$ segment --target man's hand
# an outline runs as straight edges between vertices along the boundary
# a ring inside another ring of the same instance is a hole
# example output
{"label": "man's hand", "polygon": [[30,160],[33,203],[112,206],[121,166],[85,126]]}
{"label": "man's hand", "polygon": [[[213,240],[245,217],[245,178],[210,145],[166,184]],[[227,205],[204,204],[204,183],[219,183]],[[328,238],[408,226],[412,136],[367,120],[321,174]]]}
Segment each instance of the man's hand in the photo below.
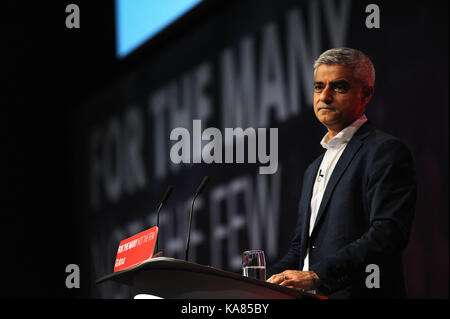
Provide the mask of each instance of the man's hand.
{"label": "man's hand", "polygon": [[320,285],[320,281],[317,275],[314,271],[305,271],[287,270],[283,272],[272,276],[266,281],[275,284],[277,284],[291,288],[301,289],[308,290],[318,288]]}

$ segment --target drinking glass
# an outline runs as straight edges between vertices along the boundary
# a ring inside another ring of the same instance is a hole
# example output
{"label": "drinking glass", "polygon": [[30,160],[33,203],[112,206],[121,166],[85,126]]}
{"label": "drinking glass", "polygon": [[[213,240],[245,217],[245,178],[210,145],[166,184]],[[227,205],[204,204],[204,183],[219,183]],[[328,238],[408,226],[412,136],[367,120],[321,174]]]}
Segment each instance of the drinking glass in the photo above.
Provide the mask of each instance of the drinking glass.
{"label": "drinking glass", "polygon": [[242,260],[242,272],[243,276],[249,277],[264,281],[266,280],[266,265],[264,251],[262,250],[251,250],[243,252]]}

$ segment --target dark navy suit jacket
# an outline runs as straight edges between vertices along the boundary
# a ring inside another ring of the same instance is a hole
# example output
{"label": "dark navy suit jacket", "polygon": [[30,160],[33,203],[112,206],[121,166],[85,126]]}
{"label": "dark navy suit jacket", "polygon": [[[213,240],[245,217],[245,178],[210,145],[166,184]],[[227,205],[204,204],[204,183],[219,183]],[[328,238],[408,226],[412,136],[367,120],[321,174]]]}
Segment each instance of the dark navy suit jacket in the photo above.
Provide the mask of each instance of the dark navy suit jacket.
{"label": "dark navy suit jacket", "polygon": [[[301,271],[308,248],[310,270],[315,271],[321,282],[318,293],[334,298],[369,298],[373,297],[398,298],[406,297],[402,265],[402,253],[407,244],[414,213],[416,196],[416,188],[415,171],[412,157],[408,149],[399,139],[374,129],[368,120],[358,130],[349,142],[336,165],[325,190],[312,233],[309,238],[310,203],[314,184],[324,153],[315,160],[307,169],[304,175],[301,198],[299,204],[299,214],[295,234],[288,252],[280,261],[268,270],[268,276],[288,269]],[[375,283],[373,268],[365,268],[373,263],[379,268],[379,288],[367,288],[366,281]]]}

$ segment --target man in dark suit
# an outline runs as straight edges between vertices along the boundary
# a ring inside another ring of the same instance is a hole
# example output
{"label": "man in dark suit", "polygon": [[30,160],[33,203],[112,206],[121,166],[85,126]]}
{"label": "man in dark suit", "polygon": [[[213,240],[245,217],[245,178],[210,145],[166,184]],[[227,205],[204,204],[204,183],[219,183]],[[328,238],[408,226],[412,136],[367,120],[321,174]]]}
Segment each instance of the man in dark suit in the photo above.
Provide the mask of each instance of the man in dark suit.
{"label": "man in dark suit", "polygon": [[307,290],[334,298],[365,298],[376,297],[399,298],[406,297],[402,266],[402,253],[407,244],[414,213],[416,196],[415,168],[409,150],[401,141],[394,137],[374,129],[364,114],[366,105],[373,96],[375,73],[372,62],[365,54],[357,50],[346,48],[326,50],[314,63],[314,111],[317,118],[329,130],[320,143],[326,150],[307,169],[304,175],[298,220],[294,236],[289,250],[283,258],[269,269],[269,282],[289,287]]}

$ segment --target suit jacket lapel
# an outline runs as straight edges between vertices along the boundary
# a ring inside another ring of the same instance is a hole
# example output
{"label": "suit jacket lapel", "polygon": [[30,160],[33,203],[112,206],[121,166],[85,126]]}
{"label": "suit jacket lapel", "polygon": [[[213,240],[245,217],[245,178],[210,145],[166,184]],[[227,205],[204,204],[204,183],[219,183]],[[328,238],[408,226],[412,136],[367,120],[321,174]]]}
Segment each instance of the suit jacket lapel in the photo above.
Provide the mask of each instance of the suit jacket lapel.
{"label": "suit jacket lapel", "polygon": [[353,137],[349,142],[337,163],[329,180],[322,199],[311,236],[313,235],[317,228],[316,227],[324,213],[327,206],[329,200],[334,190],[337,183],[356,154],[362,145],[363,144],[362,140],[370,134],[373,129],[370,123],[367,121],[358,130]]}
{"label": "suit jacket lapel", "polygon": [[309,235],[309,222],[311,214],[311,200],[315,181],[318,169],[325,153],[324,151],[313,163],[311,168],[309,171],[309,175],[305,180],[304,190],[301,192],[307,192],[304,201],[301,201],[302,206],[303,204],[302,210],[305,214],[304,219],[303,217],[304,222],[302,226],[302,251],[301,258],[302,258],[301,262],[303,263],[303,259],[306,255],[307,246],[307,242]]}

